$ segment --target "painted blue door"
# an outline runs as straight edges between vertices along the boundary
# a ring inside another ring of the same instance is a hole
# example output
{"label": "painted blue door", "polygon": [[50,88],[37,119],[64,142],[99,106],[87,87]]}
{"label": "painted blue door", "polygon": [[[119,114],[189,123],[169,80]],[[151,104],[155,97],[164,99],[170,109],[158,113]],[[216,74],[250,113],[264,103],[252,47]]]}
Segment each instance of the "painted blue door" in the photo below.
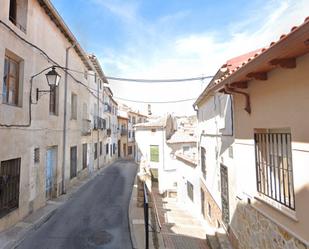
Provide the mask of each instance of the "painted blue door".
{"label": "painted blue door", "polygon": [[55,150],[54,148],[50,148],[47,150],[46,157],[46,197],[47,199],[51,199],[52,195],[53,185],[53,177],[56,160],[55,162],[56,155],[55,157]]}

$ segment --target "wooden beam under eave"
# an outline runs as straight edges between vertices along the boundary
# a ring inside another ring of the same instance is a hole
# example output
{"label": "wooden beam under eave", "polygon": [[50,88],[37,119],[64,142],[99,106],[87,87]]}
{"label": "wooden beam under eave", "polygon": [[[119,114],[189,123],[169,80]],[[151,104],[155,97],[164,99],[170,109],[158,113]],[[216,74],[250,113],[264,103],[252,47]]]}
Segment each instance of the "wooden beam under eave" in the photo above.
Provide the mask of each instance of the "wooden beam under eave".
{"label": "wooden beam under eave", "polygon": [[296,58],[285,58],[281,59],[274,59],[269,62],[271,66],[272,65],[275,66],[279,66],[283,68],[290,68],[288,69],[296,68]]}
{"label": "wooden beam under eave", "polygon": [[256,80],[260,80],[264,81],[268,79],[267,72],[252,72],[248,74],[247,75],[248,78],[252,78]]}
{"label": "wooden beam under eave", "polygon": [[248,81],[237,81],[239,82],[234,82],[228,85],[230,86],[230,87],[243,89],[247,89],[248,87]]}

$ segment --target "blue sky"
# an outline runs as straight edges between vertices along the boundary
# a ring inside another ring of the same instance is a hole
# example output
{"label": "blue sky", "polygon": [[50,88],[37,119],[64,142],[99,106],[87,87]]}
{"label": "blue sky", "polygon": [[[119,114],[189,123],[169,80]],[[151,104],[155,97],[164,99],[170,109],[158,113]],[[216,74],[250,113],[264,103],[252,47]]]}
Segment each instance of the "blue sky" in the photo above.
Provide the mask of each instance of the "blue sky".
{"label": "blue sky", "polygon": [[[71,1],[59,0],[52,0],[53,4],[87,52],[96,54],[99,59],[106,74],[112,76],[119,76],[135,78],[176,78],[206,75],[213,75],[216,71],[227,59],[267,45],[273,40],[277,40],[282,33],[287,33],[292,26],[301,24],[309,11],[309,0],[227,0],[223,1],[211,0],[80,0]],[[116,96],[132,99],[152,101],[161,100],[173,100],[197,97],[206,82],[184,83],[180,85],[167,84],[146,85],[116,82],[110,82],[112,90]],[[153,106],[161,113],[167,111],[193,114],[192,103],[183,103],[183,105],[177,105]]]}

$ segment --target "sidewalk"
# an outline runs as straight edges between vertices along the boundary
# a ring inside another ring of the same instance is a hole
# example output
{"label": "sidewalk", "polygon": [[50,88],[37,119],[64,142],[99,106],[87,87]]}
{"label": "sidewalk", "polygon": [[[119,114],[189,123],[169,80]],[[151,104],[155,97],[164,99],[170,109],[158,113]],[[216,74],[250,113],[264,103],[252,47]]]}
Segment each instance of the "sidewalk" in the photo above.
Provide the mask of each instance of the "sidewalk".
{"label": "sidewalk", "polygon": [[26,217],[21,221],[16,224],[12,227],[0,233],[0,249],[9,249],[17,247],[23,240],[27,235],[30,232],[37,229],[47,221],[57,210],[60,206],[64,204],[67,200],[71,198],[74,193],[81,187],[91,180],[99,174],[105,169],[112,164],[109,164],[94,172],[90,176],[76,180],[72,187],[68,190],[66,194],[62,195],[55,199],[48,201],[46,205]]}
{"label": "sidewalk", "polygon": [[[143,207],[137,207],[137,176],[135,179],[130,202],[129,209],[129,221],[131,237],[133,249],[145,249],[145,230],[144,215],[144,211]],[[158,235],[151,228],[155,226],[151,221],[151,211],[149,208],[149,222],[150,226],[149,231],[150,231],[149,236],[149,249],[153,249],[162,248],[161,246],[155,245],[154,241],[156,240],[154,237]]]}
{"label": "sidewalk", "polygon": [[[153,186],[152,191],[155,200],[162,231],[150,232],[149,245],[150,249],[156,248],[169,249],[209,249],[206,240],[206,231],[197,219],[193,218],[189,213],[177,207],[176,199],[170,198],[163,198],[158,192],[157,188]],[[132,193],[129,211],[130,226],[133,249],[145,249],[144,213],[142,208],[137,207],[137,190],[136,179]],[[153,223],[151,227],[155,227]]]}
{"label": "sidewalk", "polygon": [[206,233],[209,232],[202,225],[199,220],[193,217],[187,212],[183,210],[178,207],[176,198],[164,198],[159,194],[158,189],[154,187],[153,190],[154,197],[155,197],[158,210],[159,218],[162,225],[161,234],[163,238],[163,247],[170,249],[210,249],[207,245],[206,238]]}

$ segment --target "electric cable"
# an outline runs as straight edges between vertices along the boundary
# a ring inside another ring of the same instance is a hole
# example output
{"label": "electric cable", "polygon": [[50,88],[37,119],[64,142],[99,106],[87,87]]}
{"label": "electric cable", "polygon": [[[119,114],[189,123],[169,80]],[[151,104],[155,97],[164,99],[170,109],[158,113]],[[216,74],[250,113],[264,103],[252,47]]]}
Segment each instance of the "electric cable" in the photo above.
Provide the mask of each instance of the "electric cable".
{"label": "electric cable", "polygon": [[184,99],[168,101],[144,101],[134,100],[118,97],[114,96],[115,99],[117,99],[125,101],[137,103],[152,104],[171,104],[175,103],[186,102],[196,100],[196,98]]}

